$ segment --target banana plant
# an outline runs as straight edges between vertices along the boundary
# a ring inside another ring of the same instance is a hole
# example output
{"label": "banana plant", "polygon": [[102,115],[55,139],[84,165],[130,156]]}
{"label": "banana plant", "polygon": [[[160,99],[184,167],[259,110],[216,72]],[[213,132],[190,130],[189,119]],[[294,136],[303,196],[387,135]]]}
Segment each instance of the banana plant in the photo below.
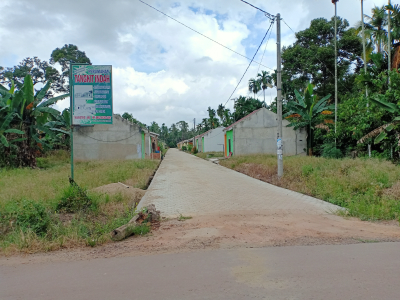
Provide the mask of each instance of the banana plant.
{"label": "banana plant", "polygon": [[[69,116],[69,113],[65,113],[62,117],[59,111],[51,107],[56,102],[69,96],[69,94],[66,94],[48,99],[44,99],[51,85],[51,81],[47,82],[44,87],[35,93],[34,86],[31,76],[27,75],[24,79],[23,85],[16,88],[13,81],[9,90],[0,84],[0,121],[0,137],[1,145],[5,147],[9,147],[11,142],[26,141],[23,146],[32,150],[38,147],[46,146],[50,149],[52,139],[57,140],[59,134],[68,135],[69,125],[65,125],[65,118]],[[15,135],[23,135],[26,137],[17,139],[16,140]]]}
{"label": "banana plant", "polygon": [[400,123],[400,106],[385,100],[385,95],[380,94],[370,98],[373,103],[387,111],[396,115],[391,122],[383,125],[377,128],[370,132],[366,135],[361,138],[357,143],[364,143],[369,139],[375,137],[374,143],[376,144],[380,143],[383,139],[387,137],[388,133],[392,131],[396,126],[396,125]]}
{"label": "banana plant", "polygon": [[306,128],[308,133],[307,140],[307,154],[312,156],[312,147],[313,137],[312,132],[320,122],[319,116],[322,115],[328,116],[329,110],[334,108],[334,106],[330,106],[326,103],[331,96],[330,94],[326,96],[319,100],[318,99],[317,95],[314,95],[314,86],[310,83],[305,90],[304,95],[300,94],[296,89],[295,93],[297,101],[289,101],[287,105],[288,112],[282,117],[287,118],[290,123],[287,127],[294,127],[294,131],[300,128]]}

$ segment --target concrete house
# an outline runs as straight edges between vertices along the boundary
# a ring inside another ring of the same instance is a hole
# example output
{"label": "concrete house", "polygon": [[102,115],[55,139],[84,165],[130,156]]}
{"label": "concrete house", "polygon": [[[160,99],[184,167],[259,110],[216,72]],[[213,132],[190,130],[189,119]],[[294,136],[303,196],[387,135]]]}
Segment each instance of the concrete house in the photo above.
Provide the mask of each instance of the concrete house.
{"label": "concrete house", "polygon": [[[277,115],[265,108],[260,108],[234,123],[224,129],[225,149],[225,156],[236,155],[241,155],[261,153],[266,154],[277,154]],[[306,155],[307,134],[305,129],[300,129],[295,131],[292,127],[286,127],[290,123],[286,120],[283,120],[283,155]]]}
{"label": "concrete house", "polygon": [[219,152],[224,151],[224,127],[217,127],[219,128],[212,129],[200,135],[201,141],[201,149],[198,150],[201,152]]}
{"label": "concrete house", "polygon": [[158,134],[152,133],[145,129],[124,119],[121,116],[113,114],[113,124],[85,126],[75,126],[73,140],[74,159],[78,161],[105,160],[118,160],[151,158],[158,159],[158,155],[152,155],[158,148],[157,144]]}

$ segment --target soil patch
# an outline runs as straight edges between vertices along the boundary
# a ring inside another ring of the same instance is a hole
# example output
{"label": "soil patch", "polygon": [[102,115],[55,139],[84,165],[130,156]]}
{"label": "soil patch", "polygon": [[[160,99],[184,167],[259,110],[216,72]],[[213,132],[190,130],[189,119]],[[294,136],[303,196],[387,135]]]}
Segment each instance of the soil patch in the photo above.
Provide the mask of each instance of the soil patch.
{"label": "soil patch", "polygon": [[126,198],[130,199],[131,203],[135,205],[135,207],[144,195],[146,191],[143,190],[138,188],[134,188],[134,187],[119,183],[114,183],[105,185],[92,189],[93,193],[94,192],[111,195],[121,194],[124,198]]}
{"label": "soil patch", "polygon": [[0,264],[11,264],[50,261],[81,260],[110,257],[144,255],[163,253],[170,253],[216,249],[249,248],[303,245],[341,244],[383,242],[400,241],[400,227],[396,224],[374,223],[362,221],[354,218],[347,219],[334,215],[320,215],[294,212],[280,211],[273,212],[269,211],[244,211],[225,214],[216,214],[204,216],[195,216],[191,219],[180,221],[176,219],[162,221],[159,228],[153,228],[153,232],[145,236],[134,236],[120,242],[110,243],[93,248],[83,248],[75,250],[62,250],[49,253],[31,255],[23,257],[16,257],[0,258]]}

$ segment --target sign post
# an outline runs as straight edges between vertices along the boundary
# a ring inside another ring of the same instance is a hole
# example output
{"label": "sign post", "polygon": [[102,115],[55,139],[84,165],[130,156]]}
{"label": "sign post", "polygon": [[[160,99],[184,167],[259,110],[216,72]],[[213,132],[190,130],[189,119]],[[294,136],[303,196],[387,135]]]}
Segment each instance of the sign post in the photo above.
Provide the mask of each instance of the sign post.
{"label": "sign post", "polygon": [[91,65],[75,63],[70,63],[70,103],[71,125],[71,131],[70,135],[71,141],[71,178],[74,179],[73,144],[73,136],[74,126],[89,126],[99,124],[107,124],[111,125],[113,122],[113,107],[112,74],[112,65]]}

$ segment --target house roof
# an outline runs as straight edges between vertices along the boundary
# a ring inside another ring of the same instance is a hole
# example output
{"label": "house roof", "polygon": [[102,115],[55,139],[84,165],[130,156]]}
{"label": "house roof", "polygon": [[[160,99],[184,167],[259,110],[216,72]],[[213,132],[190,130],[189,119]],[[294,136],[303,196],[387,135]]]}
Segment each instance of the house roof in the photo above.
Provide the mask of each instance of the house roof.
{"label": "house roof", "polygon": [[230,130],[234,126],[245,119],[251,116],[252,115],[253,115],[262,109],[264,108],[260,108],[256,110],[249,114],[232,124],[225,128],[224,131],[226,131]]}

